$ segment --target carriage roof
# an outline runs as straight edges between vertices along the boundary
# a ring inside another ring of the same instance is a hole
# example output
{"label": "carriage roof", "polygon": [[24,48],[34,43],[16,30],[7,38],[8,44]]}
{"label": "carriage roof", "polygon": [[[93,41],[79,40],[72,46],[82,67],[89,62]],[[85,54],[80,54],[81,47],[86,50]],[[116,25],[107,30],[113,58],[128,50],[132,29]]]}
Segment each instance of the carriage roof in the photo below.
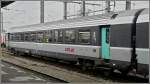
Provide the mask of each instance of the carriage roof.
{"label": "carriage roof", "polygon": [[[114,12],[103,14],[96,15],[92,16],[88,16],[76,18],[64,20],[55,21],[51,22],[48,22],[40,24],[26,25],[27,26],[13,27],[10,29],[12,30],[7,32],[18,32],[31,31],[46,30],[56,29],[65,28],[73,28],[80,27],[93,26],[106,25],[115,24],[128,23],[132,23],[132,18],[133,20],[134,14],[140,9],[134,9],[136,10],[122,11],[118,12]],[[149,9],[144,9],[144,10],[141,14],[141,15],[148,14],[149,17]],[[116,15],[116,17],[113,16]]]}

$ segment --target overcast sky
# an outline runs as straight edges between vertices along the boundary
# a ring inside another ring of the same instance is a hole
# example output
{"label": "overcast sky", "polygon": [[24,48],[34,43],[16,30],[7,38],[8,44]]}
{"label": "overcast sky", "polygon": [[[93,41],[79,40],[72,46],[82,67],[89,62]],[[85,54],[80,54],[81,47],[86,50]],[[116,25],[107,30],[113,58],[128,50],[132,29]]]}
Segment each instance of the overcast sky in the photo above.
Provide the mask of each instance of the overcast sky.
{"label": "overcast sky", "polygon": [[[38,1],[18,1],[16,2],[15,2],[6,7],[7,8],[2,9],[3,15],[4,29],[6,29],[6,30],[12,27],[25,25],[34,24],[40,23],[40,2]],[[45,22],[47,22],[59,20],[63,19],[63,3],[61,2],[47,1],[49,2],[45,2]],[[147,1],[136,1],[132,2],[132,9],[147,8],[149,8],[149,2]],[[68,15],[73,15],[79,13],[80,7],[80,5],[78,4],[68,4]],[[87,5],[86,8],[87,11],[92,10],[100,10],[105,8],[105,3],[101,1],[97,2],[92,2],[88,1],[87,3],[97,3],[102,5],[100,6],[91,6]],[[125,1],[118,1],[117,0],[115,10],[112,6],[112,10],[117,11],[124,10],[125,8]],[[104,10],[103,12],[91,13],[93,14],[97,14],[104,13]],[[112,2],[111,4],[113,4]]]}

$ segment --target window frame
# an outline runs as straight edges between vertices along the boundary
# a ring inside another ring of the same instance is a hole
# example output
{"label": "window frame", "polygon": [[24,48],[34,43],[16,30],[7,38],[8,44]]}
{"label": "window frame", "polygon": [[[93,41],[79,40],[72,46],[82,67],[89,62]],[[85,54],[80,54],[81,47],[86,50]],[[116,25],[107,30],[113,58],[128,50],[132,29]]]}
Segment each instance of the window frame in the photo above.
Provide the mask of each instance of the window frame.
{"label": "window frame", "polygon": [[[64,38],[65,44],[76,44],[77,40],[76,31],[75,29],[66,29],[64,32]],[[66,37],[66,31],[73,31],[74,32],[74,36],[75,36],[74,42],[67,42]]]}
{"label": "window frame", "polygon": [[[54,29],[53,32],[53,36],[54,34],[53,39],[53,43],[57,43],[60,44],[58,43],[63,44],[64,42],[64,30],[60,29]],[[62,40],[60,42],[60,32],[62,32]],[[57,40],[55,40],[56,36],[56,32],[55,34],[56,30],[58,35],[57,36]]]}
{"label": "window frame", "polygon": [[[30,32],[30,42],[36,42],[37,40],[37,33],[33,31],[34,32]],[[35,37],[35,39],[33,40],[31,35],[33,34]]]}
{"label": "window frame", "polygon": [[[39,43],[45,43],[43,42],[44,38],[44,32],[42,31],[37,31],[36,36],[36,42]],[[41,37],[39,42],[39,36],[37,35],[42,34],[43,34],[42,36],[42,40]]]}
{"label": "window frame", "polygon": [[[91,37],[91,29],[87,28],[83,29],[79,29],[78,32],[78,44],[83,45],[91,45],[92,44]],[[88,31],[90,32],[90,35],[89,38],[90,36],[89,43],[81,43],[80,40],[79,34],[80,30],[81,32]]]}

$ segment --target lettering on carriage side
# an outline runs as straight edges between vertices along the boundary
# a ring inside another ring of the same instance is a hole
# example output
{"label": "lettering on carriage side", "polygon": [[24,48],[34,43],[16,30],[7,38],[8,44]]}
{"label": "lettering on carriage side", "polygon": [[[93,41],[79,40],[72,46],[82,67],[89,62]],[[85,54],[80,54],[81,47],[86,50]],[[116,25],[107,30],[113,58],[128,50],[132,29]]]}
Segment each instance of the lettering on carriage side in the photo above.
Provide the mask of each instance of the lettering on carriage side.
{"label": "lettering on carriage side", "polygon": [[75,49],[73,48],[65,48],[65,50],[63,51],[74,53]]}

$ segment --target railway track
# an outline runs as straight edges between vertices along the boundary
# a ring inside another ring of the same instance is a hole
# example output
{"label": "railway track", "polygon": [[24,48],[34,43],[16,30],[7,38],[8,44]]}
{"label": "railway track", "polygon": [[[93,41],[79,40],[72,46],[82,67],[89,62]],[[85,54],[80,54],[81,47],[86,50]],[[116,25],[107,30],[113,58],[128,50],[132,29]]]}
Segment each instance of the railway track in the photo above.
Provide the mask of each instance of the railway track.
{"label": "railway track", "polygon": [[[93,70],[82,71],[78,65],[73,65],[69,63],[63,61],[57,62],[56,60],[48,58],[41,56],[27,56],[29,55],[23,56],[19,56],[15,55],[15,56],[11,53],[3,49],[2,52],[3,55],[2,60],[16,65],[22,67],[27,68],[29,69],[37,72],[40,73],[58,78],[67,82],[106,82],[110,83],[114,82],[129,83],[129,82],[136,83],[146,83],[150,82],[146,79],[141,78],[132,76],[123,76],[119,73],[114,73],[110,75],[106,76],[107,72],[108,71],[103,70],[99,69]],[[50,73],[42,72],[47,69],[44,67],[49,67],[53,70]],[[64,73],[62,75],[58,74],[60,70]],[[68,75],[68,78],[66,73],[71,74],[70,78]],[[40,68],[36,68],[39,67],[42,69],[39,71],[36,70]],[[53,72],[55,67],[57,73],[55,72]],[[14,58],[13,59],[13,60],[10,59]],[[21,61],[22,63],[22,64],[20,63]],[[12,61],[14,60],[15,62]],[[33,67],[28,67],[31,66]],[[42,57],[42,61],[41,59]],[[105,71],[105,73],[103,72]]]}
{"label": "railway track", "polygon": [[16,65],[3,61],[1,61],[1,72],[2,70],[1,81],[3,83],[66,83],[66,82],[52,77],[44,75],[40,73],[38,73],[34,71],[24,68],[20,67],[21,66],[16,66]]}

